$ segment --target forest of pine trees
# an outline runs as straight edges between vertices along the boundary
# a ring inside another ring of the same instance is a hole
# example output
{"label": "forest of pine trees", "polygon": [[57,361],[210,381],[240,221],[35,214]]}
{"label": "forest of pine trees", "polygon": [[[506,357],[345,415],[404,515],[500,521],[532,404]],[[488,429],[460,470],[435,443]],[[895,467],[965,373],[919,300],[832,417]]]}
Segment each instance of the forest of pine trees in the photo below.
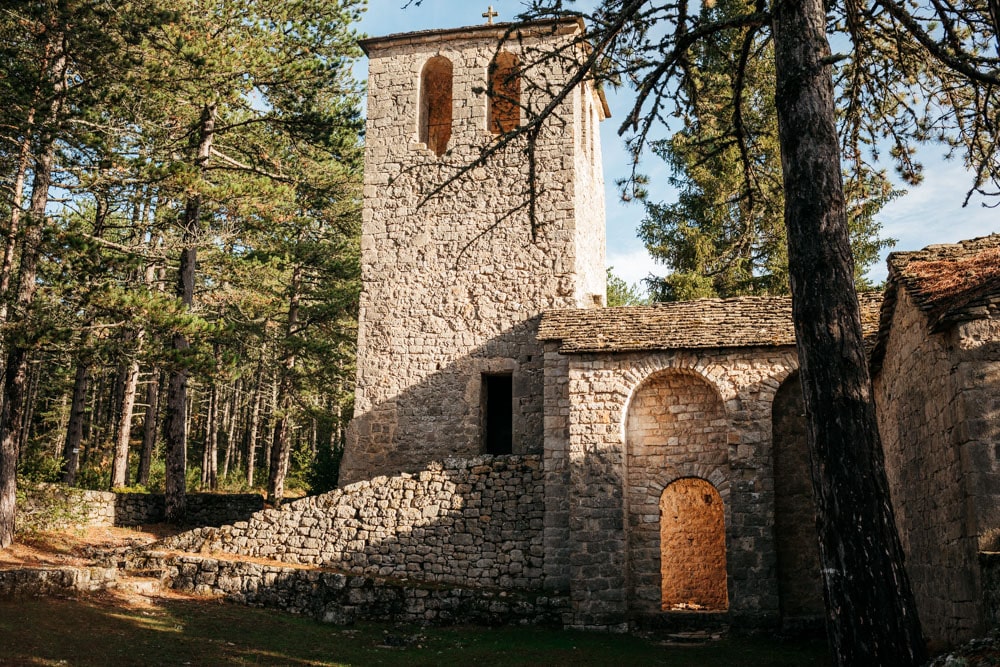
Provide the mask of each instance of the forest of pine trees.
{"label": "forest of pine trees", "polygon": [[356,0],[166,0],[0,0],[0,234],[0,341],[4,383],[0,416],[0,548],[14,500],[13,466],[23,480],[62,481],[97,490],[131,486],[168,491],[168,511],[180,517],[186,490],[267,488],[279,500],[286,486],[328,488],[334,481],[344,425],[351,413],[357,299],[362,127],[359,88],[349,69],[358,54],[353,27],[364,5]]}

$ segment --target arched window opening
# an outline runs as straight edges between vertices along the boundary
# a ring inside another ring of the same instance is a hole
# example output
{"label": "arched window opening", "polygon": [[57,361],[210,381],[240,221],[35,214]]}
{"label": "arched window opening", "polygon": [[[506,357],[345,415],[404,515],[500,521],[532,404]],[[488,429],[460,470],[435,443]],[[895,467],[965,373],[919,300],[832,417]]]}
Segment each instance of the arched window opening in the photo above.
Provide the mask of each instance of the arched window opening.
{"label": "arched window opening", "polygon": [[446,152],[451,133],[453,97],[452,83],[453,77],[453,67],[451,61],[442,56],[435,56],[428,60],[421,73],[419,139],[439,157]]}
{"label": "arched window opening", "polygon": [[660,499],[661,595],[662,610],[697,610],[722,611],[728,609],[724,507],[721,496],[712,484],[702,479],[686,478],[673,482],[664,489]]}
{"label": "arched window opening", "polygon": [[509,132],[520,125],[521,84],[517,57],[509,52],[500,52],[489,67],[489,97],[488,126],[491,133],[498,134]]}

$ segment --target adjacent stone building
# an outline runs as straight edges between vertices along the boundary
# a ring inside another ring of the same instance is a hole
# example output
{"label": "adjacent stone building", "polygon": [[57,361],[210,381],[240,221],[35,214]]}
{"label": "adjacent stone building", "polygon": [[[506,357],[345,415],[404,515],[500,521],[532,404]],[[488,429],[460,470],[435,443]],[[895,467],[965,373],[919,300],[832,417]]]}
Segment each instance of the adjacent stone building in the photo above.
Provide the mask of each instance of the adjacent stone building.
{"label": "adjacent stone building", "polygon": [[990,612],[984,606],[980,551],[1000,552],[1000,235],[955,244],[932,246],[917,252],[896,252],[889,257],[889,274],[877,346],[872,355],[874,384],[887,470],[900,534],[926,635],[949,642],[965,638],[979,629]]}
{"label": "adjacent stone building", "polygon": [[[525,127],[567,82],[584,49],[574,42],[583,27],[572,20],[391,35],[362,42],[370,63],[356,412],[343,462],[343,493],[263,517],[210,538],[225,550],[263,550],[289,560],[350,567],[354,573],[527,589],[569,599],[562,620],[574,627],[612,628],[695,619],[771,625],[816,621],[823,613],[801,398],[789,299],[773,297],[710,300],[632,308],[604,308],[604,205],[597,123],[609,114],[600,90],[585,80],[574,87],[538,131],[535,145],[505,133]],[[925,626],[932,639],[954,642],[980,628],[984,617],[977,556],[982,541],[1000,528],[1000,322],[999,236],[968,243],[892,255],[887,295],[862,295],[862,312],[873,353],[878,410],[897,515]],[[486,159],[483,151],[508,141]]]}

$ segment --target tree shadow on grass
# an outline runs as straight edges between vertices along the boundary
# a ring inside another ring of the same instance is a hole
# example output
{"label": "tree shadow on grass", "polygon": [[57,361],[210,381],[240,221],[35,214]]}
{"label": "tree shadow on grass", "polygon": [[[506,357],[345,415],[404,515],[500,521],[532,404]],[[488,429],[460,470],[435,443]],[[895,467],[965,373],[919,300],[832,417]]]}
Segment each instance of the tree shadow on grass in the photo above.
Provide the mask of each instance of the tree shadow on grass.
{"label": "tree shadow on grass", "polygon": [[114,595],[91,598],[39,598],[0,602],[0,665],[192,665],[302,665],[335,664],[328,661],[336,652],[331,645],[331,629],[302,618],[221,604],[213,601],[166,598],[153,599],[151,604],[136,604]]}
{"label": "tree shadow on grass", "polygon": [[144,666],[187,665],[468,665],[629,664],[687,666],[720,665],[817,665],[829,665],[823,642],[781,642],[763,639],[734,639],[691,647],[675,646],[627,635],[557,631],[528,627],[487,629],[462,627],[435,629],[385,624],[362,624],[346,629],[323,625],[306,618],[203,599],[153,598],[145,602],[119,595],[75,598],[37,598],[0,601],[0,665]]}

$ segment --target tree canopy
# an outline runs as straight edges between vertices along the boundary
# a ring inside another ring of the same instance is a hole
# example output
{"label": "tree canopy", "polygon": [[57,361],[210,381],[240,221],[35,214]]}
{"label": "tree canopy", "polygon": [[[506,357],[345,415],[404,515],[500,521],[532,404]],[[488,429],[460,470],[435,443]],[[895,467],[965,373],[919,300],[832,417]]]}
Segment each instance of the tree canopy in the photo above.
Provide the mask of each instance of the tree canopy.
{"label": "tree canopy", "polygon": [[[0,111],[0,175],[7,187],[0,202],[7,251],[0,272],[0,320],[6,321],[4,412],[0,414],[0,547],[8,545],[14,525],[15,464],[26,478],[66,480],[103,489],[130,483],[173,490],[181,511],[190,470],[199,470],[202,487],[249,488],[278,473],[280,496],[286,473],[328,488],[332,480],[309,473],[316,459],[334,472],[344,423],[350,412],[359,274],[361,147],[360,89],[349,69],[359,52],[353,27],[365,6],[361,0],[268,3],[257,0],[147,2],[143,0],[0,1],[1,84],[7,104]],[[272,469],[272,449],[291,464]],[[200,464],[186,459],[189,447],[199,454]],[[163,456],[180,465],[171,471]]]}
{"label": "tree canopy", "polygon": [[[773,44],[768,33],[743,28],[710,34],[692,47],[691,85],[698,88],[669,138],[652,141],[651,151],[666,161],[672,172],[669,183],[680,192],[675,202],[654,201],[644,195],[645,215],[638,232],[651,256],[672,271],[668,275],[645,280],[654,300],[669,301],[705,297],[727,297],[752,294],[787,294],[789,290],[780,153],[774,97],[774,67]],[[854,162],[850,153],[844,160],[849,221],[857,284],[867,287],[864,275],[892,239],[882,239],[875,215],[891,198],[897,196],[884,172],[875,171],[867,164]],[[743,0],[725,0],[701,6],[701,21],[718,23],[747,10]]]}

